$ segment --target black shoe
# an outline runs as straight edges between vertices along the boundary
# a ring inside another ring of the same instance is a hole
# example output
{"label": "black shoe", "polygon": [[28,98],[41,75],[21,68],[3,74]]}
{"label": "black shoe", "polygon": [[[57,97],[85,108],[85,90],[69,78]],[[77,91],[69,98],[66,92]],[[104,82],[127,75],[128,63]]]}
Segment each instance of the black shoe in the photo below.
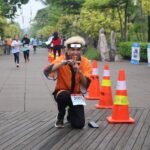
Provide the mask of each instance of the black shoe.
{"label": "black shoe", "polygon": [[64,126],[64,124],[63,119],[57,119],[55,123],[55,127],[59,128],[63,128]]}

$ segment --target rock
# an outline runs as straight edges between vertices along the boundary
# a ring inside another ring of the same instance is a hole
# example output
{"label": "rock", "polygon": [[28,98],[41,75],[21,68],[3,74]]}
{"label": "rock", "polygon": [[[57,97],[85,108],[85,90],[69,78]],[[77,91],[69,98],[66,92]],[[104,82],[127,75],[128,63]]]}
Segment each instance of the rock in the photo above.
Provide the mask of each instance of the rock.
{"label": "rock", "polygon": [[116,54],[115,58],[115,62],[123,61],[123,57],[119,54]]}

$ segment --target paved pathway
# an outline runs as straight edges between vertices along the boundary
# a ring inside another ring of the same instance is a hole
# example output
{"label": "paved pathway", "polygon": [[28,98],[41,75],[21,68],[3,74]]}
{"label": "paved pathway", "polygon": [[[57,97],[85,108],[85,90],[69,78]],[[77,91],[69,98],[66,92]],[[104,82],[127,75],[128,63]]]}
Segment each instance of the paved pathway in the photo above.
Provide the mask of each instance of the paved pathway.
{"label": "paved pathway", "polygon": [[[126,72],[128,94],[130,105],[130,116],[135,119],[135,124],[109,124],[105,118],[111,115],[111,109],[95,109],[94,104],[99,103],[96,101],[87,101],[86,112],[86,122],[85,127],[81,130],[72,129],[69,124],[65,124],[65,128],[61,129],[54,128],[54,124],[56,116],[56,105],[51,94],[54,89],[54,82],[46,79],[43,74],[43,68],[48,64],[47,59],[47,49],[39,49],[35,56],[31,50],[31,61],[25,64],[21,53],[21,60],[19,69],[15,67],[12,55],[0,56],[0,150],[51,150],[49,149],[55,150],[59,149],[66,150],[77,150],[75,149],[83,150],[87,149],[92,150],[98,149],[111,150],[119,150],[123,149],[130,150],[150,150],[150,109],[150,70],[145,62],[139,65],[131,65],[128,61],[120,62],[109,62],[112,85],[113,96],[114,96],[116,83],[119,69],[124,68]],[[94,120],[99,125],[99,129],[88,128],[88,120]],[[103,68],[104,64],[99,61],[99,68],[100,80],[102,77]]]}
{"label": "paved pathway", "polygon": [[[0,111],[54,111],[56,110],[54,101],[52,100],[52,96],[51,94],[54,89],[54,82],[46,79],[43,74],[43,68],[48,64],[47,57],[47,49],[38,49],[37,54],[33,54],[33,51],[31,51],[31,61],[25,64],[21,53],[20,67],[19,69],[15,67],[13,60],[13,55],[0,56]],[[132,65],[127,60],[123,62],[113,62],[109,63],[112,85],[113,96],[114,96],[118,73],[118,69],[124,68],[126,72],[126,76],[128,95],[130,104],[129,107],[150,107],[150,68],[148,68],[146,62],[139,65]],[[102,78],[103,68],[104,64],[100,61],[99,63],[100,81]],[[93,103],[98,103],[95,101],[88,101],[87,107],[93,107]]]}

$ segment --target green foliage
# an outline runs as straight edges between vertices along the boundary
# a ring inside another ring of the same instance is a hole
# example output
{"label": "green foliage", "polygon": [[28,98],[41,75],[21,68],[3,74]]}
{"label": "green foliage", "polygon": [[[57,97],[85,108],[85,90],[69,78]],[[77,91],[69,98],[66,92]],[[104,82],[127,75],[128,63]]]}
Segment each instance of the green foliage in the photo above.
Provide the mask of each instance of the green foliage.
{"label": "green foliage", "polygon": [[98,49],[91,48],[87,48],[86,53],[85,51],[84,56],[91,60],[100,60],[101,59],[100,52],[96,50]]}
{"label": "green foliage", "polygon": [[102,27],[105,28],[106,32],[110,32],[112,30],[119,31],[120,26],[118,18],[113,16],[113,12],[114,13],[111,9],[107,11],[107,14],[106,12],[90,10],[90,11],[86,9],[82,9],[80,16],[80,18],[78,24],[78,29],[79,27],[81,31],[87,34],[94,39],[98,39],[99,31]]}
{"label": "green foliage", "polygon": [[135,21],[133,25],[132,23],[129,28],[128,33],[129,41],[131,39],[133,41],[147,41],[147,22],[146,18],[137,18],[139,19]]}
{"label": "green foliage", "polygon": [[64,12],[62,13],[67,14],[79,14],[80,13],[80,9],[82,5],[85,0],[47,0],[47,2],[48,4],[58,8],[62,8]]}
{"label": "green foliage", "polygon": [[102,1],[98,0],[91,0],[93,1],[89,0],[85,0],[84,7],[88,8],[89,9],[95,9],[93,10],[99,9],[114,8],[120,7],[124,7],[125,4],[133,1],[129,0],[128,1],[126,0],[100,0]]}
{"label": "green foliage", "polygon": [[[119,42],[118,49],[118,53],[126,59],[131,59],[132,48],[132,44],[135,42],[121,42],[120,44]],[[147,61],[147,49],[148,43],[140,43],[140,57],[141,61]]]}
{"label": "green foliage", "polygon": [[2,7],[2,12],[3,16],[4,16],[8,18],[14,19],[16,13],[18,8],[22,8],[21,7],[22,4],[26,4],[30,1],[28,0],[0,0],[0,4]]}
{"label": "green foliage", "polygon": [[107,5],[108,4],[110,0],[101,0],[103,1],[95,0],[90,1],[92,0],[85,0],[84,7],[89,8],[93,8],[91,9],[98,8],[103,5]]}
{"label": "green foliage", "polygon": [[0,5],[0,36],[2,36],[3,38],[4,34],[4,28],[7,23],[7,22],[6,18],[2,16],[1,7]]}
{"label": "green foliage", "polygon": [[[147,41],[147,22],[145,17],[143,17],[143,11],[147,10],[147,5],[143,2],[148,2],[149,5],[149,0],[137,0],[137,5],[135,6],[133,0],[76,0],[39,0],[47,3],[47,8],[44,10],[40,10],[35,19],[35,22],[33,26],[34,30],[34,33],[39,30],[41,30],[37,33],[42,32],[42,28],[45,26],[50,26],[54,28],[51,30],[57,30],[62,34],[68,36],[78,34],[91,39],[96,42],[98,39],[99,31],[102,27],[105,28],[107,35],[113,30],[117,33],[117,41],[123,40],[142,41]],[[143,5],[143,10],[141,9]],[[45,32],[42,33],[46,35]]]}
{"label": "green foliage", "polygon": [[77,23],[79,19],[79,15],[67,15],[60,17],[60,18],[56,26],[56,29],[63,34],[67,36],[75,35],[76,34],[80,33],[78,26],[77,28]]}
{"label": "green foliage", "polygon": [[62,14],[62,10],[61,8],[57,8],[53,6],[54,7],[49,6],[49,7],[42,9],[38,11],[34,20],[38,26],[41,26],[41,28],[44,26],[50,25],[53,26],[51,25],[55,26]]}
{"label": "green foliage", "polygon": [[43,39],[44,38],[50,37],[48,36],[50,35],[54,32],[54,28],[51,26],[46,26],[44,27],[40,30],[37,32],[37,36],[40,37],[40,35],[43,35]]}
{"label": "green foliage", "polygon": [[50,7],[47,7],[38,11],[34,20],[34,24],[33,22],[31,30],[31,35],[40,34],[47,38],[54,30],[57,30],[56,23],[57,25],[58,21],[62,15],[62,10],[61,8],[57,8],[54,6],[55,7],[48,6]]}
{"label": "green foliage", "polygon": [[148,0],[142,0],[142,6],[145,13],[150,16],[150,1]]}
{"label": "green foliage", "polygon": [[13,38],[16,36],[14,35],[20,35],[21,31],[21,30],[19,26],[15,24],[10,24],[6,26],[5,25],[4,31],[5,37],[10,36]]}

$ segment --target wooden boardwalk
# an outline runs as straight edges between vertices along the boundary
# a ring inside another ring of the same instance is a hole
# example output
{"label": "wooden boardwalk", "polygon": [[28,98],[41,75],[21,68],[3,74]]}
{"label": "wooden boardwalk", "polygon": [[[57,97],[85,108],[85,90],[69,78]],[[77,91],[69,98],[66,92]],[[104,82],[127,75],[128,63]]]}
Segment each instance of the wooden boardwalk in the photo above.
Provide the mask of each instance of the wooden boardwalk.
{"label": "wooden boardwalk", "polygon": [[[54,123],[55,121],[56,115],[49,112],[0,112],[0,150],[61,150],[96,150],[94,149],[101,150],[150,150],[150,110],[145,108],[131,108],[130,111],[130,115],[135,119],[136,123],[134,124],[109,124],[105,118],[111,114],[111,110],[106,109],[102,109],[98,110],[96,109],[86,110],[86,124],[83,130],[76,130],[71,128],[69,124],[66,123],[64,128],[60,129],[54,127]],[[95,120],[100,127],[96,129],[88,127],[88,121]]]}

